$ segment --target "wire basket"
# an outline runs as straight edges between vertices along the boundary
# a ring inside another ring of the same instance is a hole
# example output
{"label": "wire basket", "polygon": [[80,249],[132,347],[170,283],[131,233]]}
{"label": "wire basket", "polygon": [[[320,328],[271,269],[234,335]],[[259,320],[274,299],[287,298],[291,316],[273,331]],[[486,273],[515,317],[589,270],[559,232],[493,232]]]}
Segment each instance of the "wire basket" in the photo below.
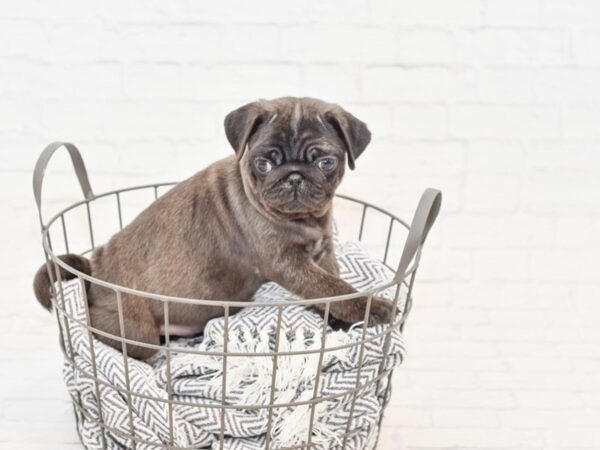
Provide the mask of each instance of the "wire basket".
{"label": "wire basket", "polygon": [[[106,238],[122,229],[128,219],[125,196],[134,195],[138,200],[132,204],[139,211],[176,183],[160,183],[115,190],[101,194],[93,194],[81,154],[73,144],[57,142],[47,146],[37,161],[33,178],[34,195],[38,210],[48,273],[54,287],[53,306],[57,320],[65,363],[76,373],[92,382],[99,414],[91,414],[78,395],[71,395],[76,421],[91,421],[103,431],[99,448],[108,448],[105,437],[106,432],[118,435],[127,440],[131,448],[173,449],[196,448],[179,446],[175,443],[173,407],[182,403],[173,398],[170,362],[174,351],[169,330],[168,317],[169,305],[179,302],[223,307],[225,346],[220,354],[223,364],[221,379],[222,402],[217,405],[193,405],[199,407],[207,406],[217,410],[220,416],[221,428],[216,448],[225,448],[225,415],[229,410],[266,411],[268,421],[263,448],[283,450],[322,448],[347,448],[346,444],[360,429],[351,427],[355,405],[366,390],[375,386],[384,386],[383,400],[377,421],[368,435],[373,437],[364,448],[375,448],[384,410],[390,398],[392,370],[383,362],[375,376],[361,384],[361,371],[365,346],[374,341],[383,343],[383,357],[385,361],[393,330],[402,330],[412,307],[412,291],[424,241],[438,214],[441,202],[441,192],[427,188],[422,197],[410,226],[394,215],[372,204],[343,195],[336,195],[336,206],[344,204],[349,216],[338,222],[336,228],[346,225],[353,238],[380,252],[382,262],[395,273],[392,279],[378,286],[359,293],[335,297],[250,303],[253,308],[277,308],[278,318],[277,327],[282,328],[281,316],[285,308],[293,306],[311,307],[317,304],[324,305],[323,335],[326,333],[330,305],[334,302],[343,302],[367,295],[366,318],[373,296],[391,288],[394,293],[394,311],[401,311],[374,336],[367,337],[367,323],[361,325],[362,337],[346,346],[355,348],[358,355],[356,380],[336,396],[352,399],[344,432],[330,438],[330,442],[313,442],[313,429],[315,425],[315,411],[320,403],[333,400],[318,393],[324,355],[338,349],[327,347],[324,338],[319,348],[301,351],[283,351],[277,347],[267,352],[248,352],[245,357],[267,358],[272,362],[271,395],[268,404],[227,404],[225,400],[228,360],[239,355],[227,349],[228,325],[232,308],[249,306],[248,302],[180,298],[141,291],[107,282],[78,271],[56,256],[62,253],[90,254],[99,242],[99,234]],[[134,362],[127,357],[128,344],[162,351],[166,359],[168,389],[167,398],[148,398],[167,405],[169,437],[165,443],[150,442],[137,432],[133,418],[132,403],[139,394],[131,387],[128,368]],[[87,302],[85,298],[86,321],[77,320],[65,306],[65,295],[60,283],[55,283],[62,267],[84,286],[88,283],[96,284],[113,291],[119,307],[120,335],[109,334],[91,325]],[[128,430],[118,429],[106,421],[102,414],[103,402],[99,391],[109,388],[116,389],[111,383],[98,377],[92,336],[103,335],[121,343],[126,387],[117,391],[126,399],[128,407]],[[65,208],[46,221],[42,217],[41,199],[42,183],[47,165],[55,151],[64,146],[68,151],[85,199]],[[162,303],[165,313],[165,343],[154,345],[125,338],[121,299],[125,293]],[[302,354],[318,357],[318,363],[313,382],[314,394],[308,400],[274,403],[274,395],[279,359]],[[310,411],[306,440],[299,445],[276,447],[270,439],[275,409],[306,406]],[[87,333],[91,346],[91,369],[79,367],[74,357],[73,342],[69,324],[77,321]],[[405,296],[404,304],[399,306],[401,289]],[[107,219],[111,210],[115,220],[110,223]],[[277,336],[289,330],[276,329]],[[378,226],[370,233],[369,226]]]}

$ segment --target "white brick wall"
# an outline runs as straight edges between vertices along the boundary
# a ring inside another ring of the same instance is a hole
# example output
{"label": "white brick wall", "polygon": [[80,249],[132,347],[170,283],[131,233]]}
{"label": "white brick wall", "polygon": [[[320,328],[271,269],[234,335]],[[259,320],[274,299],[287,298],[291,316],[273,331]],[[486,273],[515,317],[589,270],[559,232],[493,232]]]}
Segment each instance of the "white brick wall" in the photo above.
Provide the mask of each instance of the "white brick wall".
{"label": "white brick wall", "polygon": [[[358,195],[409,218],[424,187],[433,185],[444,190],[444,208],[429,241],[416,289],[416,304],[406,334],[412,352],[398,374],[380,445],[381,449],[600,449],[600,352],[600,103],[600,3],[596,0],[341,0],[293,2],[276,1],[108,0],[100,2],[21,0],[0,2],[0,225],[2,233],[0,279],[7,298],[0,310],[0,448],[79,448],[62,382],[55,324],[32,299],[30,280],[42,258],[30,182],[32,167],[39,152],[49,140],[70,139],[82,148],[96,191],[157,180],[179,179],[230,152],[222,131],[223,114],[246,101],[283,95],[311,95],[338,102],[366,121],[373,131],[373,143],[341,187],[343,192]],[[64,154],[52,163],[45,191],[50,210],[78,199],[78,190]]]}

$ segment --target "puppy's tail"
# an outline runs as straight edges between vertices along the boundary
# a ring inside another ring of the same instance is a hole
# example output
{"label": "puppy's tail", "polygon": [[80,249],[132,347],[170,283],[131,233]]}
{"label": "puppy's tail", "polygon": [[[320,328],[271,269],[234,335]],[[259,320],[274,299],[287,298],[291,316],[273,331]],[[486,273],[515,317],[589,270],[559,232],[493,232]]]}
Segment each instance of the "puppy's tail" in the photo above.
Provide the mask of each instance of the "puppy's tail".
{"label": "puppy's tail", "polygon": [[[46,263],[40,267],[35,276],[33,282],[33,287],[36,298],[44,308],[50,311],[52,307],[52,287]],[[58,256],[59,259],[75,269],[88,275],[91,275],[91,265],[89,260],[83,256],[72,254]],[[60,281],[75,278],[75,275],[67,271],[63,268],[59,266]],[[85,285],[86,291],[89,286],[89,282],[85,281]],[[53,274],[53,279],[56,279],[54,268],[52,266]]]}

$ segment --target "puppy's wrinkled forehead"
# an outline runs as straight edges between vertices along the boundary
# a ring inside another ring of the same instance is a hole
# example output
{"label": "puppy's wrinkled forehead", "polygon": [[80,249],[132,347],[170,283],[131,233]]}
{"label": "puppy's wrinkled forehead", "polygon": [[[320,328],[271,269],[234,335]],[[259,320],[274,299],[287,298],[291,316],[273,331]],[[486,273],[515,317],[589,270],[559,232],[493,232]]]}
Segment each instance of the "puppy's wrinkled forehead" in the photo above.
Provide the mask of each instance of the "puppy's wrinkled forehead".
{"label": "puppy's wrinkled forehead", "polygon": [[320,125],[321,127],[321,131],[325,131],[326,127],[321,116],[322,112],[316,107],[309,105],[305,108],[301,99],[294,102],[290,102],[294,104],[293,105],[289,120],[291,130],[296,137],[299,134],[302,127],[310,127],[310,125]]}
{"label": "puppy's wrinkled forehead", "polygon": [[269,116],[268,124],[276,124],[282,128],[289,128],[294,134],[298,134],[302,128],[313,123],[319,123],[324,131],[326,128],[323,116],[329,111],[328,104],[315,99],[295,98],[284,98],[269,101],[259,101],[260,105],[268,112]]}
{"label": "puppy's wrinkled forehead", "polygon": [[289,151],[307,144],[332,146],[342,145],[334,129],[326,125],[325,116],[327,112],[326,105],[320,105],[317,100],[295,99],[283,99],[266,102],[265,108],[269,113],[265,126],[258,130],[253,141],[258,144],[274,144],[285,145]]}

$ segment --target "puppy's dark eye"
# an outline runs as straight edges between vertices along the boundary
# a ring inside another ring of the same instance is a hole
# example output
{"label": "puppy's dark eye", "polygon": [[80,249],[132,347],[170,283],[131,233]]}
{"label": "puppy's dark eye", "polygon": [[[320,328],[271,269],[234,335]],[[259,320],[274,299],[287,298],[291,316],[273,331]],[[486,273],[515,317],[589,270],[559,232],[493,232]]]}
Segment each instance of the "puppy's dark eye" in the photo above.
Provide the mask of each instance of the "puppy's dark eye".
{"label": "puppy's dark eye", "polygon": [[325,172],[330,172],[334,170],[337,166],[337,158],[333,157],[325,157],[318,160],[317,164],[319,168],[320,169]]}
{"label": "puppy's dark eye", "polygon": [[273,167],[272,163],[267,159],[265,158],[257,158],[254,160],[254,164],[258,171],[265,174],[271,171]]}

